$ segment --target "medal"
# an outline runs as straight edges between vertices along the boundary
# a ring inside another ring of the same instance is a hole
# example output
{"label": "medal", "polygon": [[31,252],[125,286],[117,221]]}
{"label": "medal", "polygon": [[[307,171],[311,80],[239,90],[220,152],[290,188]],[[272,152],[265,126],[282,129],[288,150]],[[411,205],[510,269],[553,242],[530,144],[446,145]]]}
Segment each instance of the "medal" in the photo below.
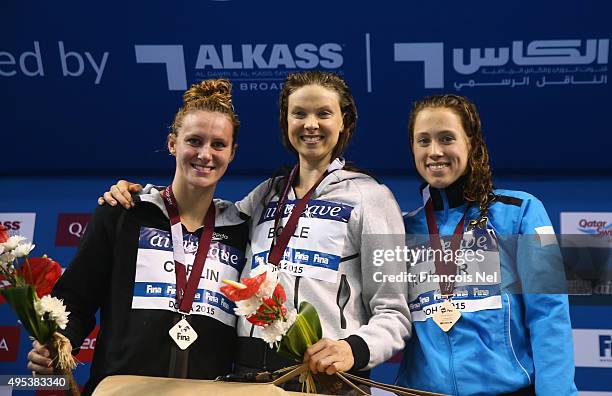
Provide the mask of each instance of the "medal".
{"label": "medal", "polygon": [[459,320],[461,316],[461,312],[448,300],[450,299],[445,299],[444,303],[440,306],[436,312],[432,317],[434,321],[444,332],[448,332],[455,324]]}
{"label": "medal", "polygon": [[185,265],[185,254],[183,244],[183,235],[178,206],[170,184],[162,195],[164,203],[170,219],[172,240],[173,256],[175,265],[176,287],[176,300],[178,311],[183,314],[182,319],[171,328],[169,332],[170,336],[180,349],[185,350],[197,339],[198,335],[191,325],[185,318],[190,312],[202,272],[205,264],[213,234],[215,221],[215,206],[212,200],[205,216],[204,229],[201,235],[191,271],[187,279],[187,269]]}
{"label": "medal", "polygon": [[190,346],[198,337],[196,332],[184,317],[172,327],[169,332],[170,336],[181,350],[184,350]]}
{"label": "medal", "polygon": [[[450,247],[453,259],[446,261],[442,259],[442,254],[436,255],[435,261],[436,275],[457,275],[457,268],[454,259],[456,253],[460,248],[464,230],[464,226],[467,209],[455,228],[450,243]],[[423,196],[426,201],[425,205],[426,219],[429,233],[431,248],[435,251],[443,252],[443,248],[440,240],[439,229],[436,222],[434,206],[431,198],[429,195],[429,188],[428,186]],[[448,332],[461,317],[460,311],[446,298],[438,310],[432,317],[434,321],[444,332]],[[454,288],[454,282],[439,281],[440,294],[445,297],[452,296]]]}
{"label": "medal", "polygon": [[295,165],[287,179],[282,195],[278,202],[274,220],[274,236],[268,258],[268,262],[277,266],[279,265],[287,246],[297,226],[299,219],[306,207],[311,197],[318,186],[330,172],[341,168],[334,161],[305,195],[296,203],[292,210],[288,220],[278,236],[279,227],[281,222],[282,214],[284,210],[289,192],[299,172],[299,165]]}

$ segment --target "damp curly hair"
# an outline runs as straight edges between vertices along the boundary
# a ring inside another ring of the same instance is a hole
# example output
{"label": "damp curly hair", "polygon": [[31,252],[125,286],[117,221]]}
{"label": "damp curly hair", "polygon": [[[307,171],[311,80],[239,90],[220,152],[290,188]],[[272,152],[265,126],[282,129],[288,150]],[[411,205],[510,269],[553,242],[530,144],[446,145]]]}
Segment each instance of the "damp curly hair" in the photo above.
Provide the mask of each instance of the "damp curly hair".
{"label": "damp curly hair", "polygon": [[186,115],[194,111],[205,111],[222,113],[228,116],[233,126],[233,143],[237,139],[240,123],[232,103],[231,83],[225,79],[209,79],[192,85],[183,95],[183,104],[176,114],[173,122],[171,126],[171,134],[177,135],[182,125],[183,120]]}
{"label": "damp curly hair", "polygon": [[288,102],[289,96],[299,88],[309,85],[318,85],[331,90],[337,93],[340,107],[343,119],[344,130],[339,136],[338,141],[332,153],[332,159],[336,158],[342,155],[349,143],[355,130],[357,121],[357,112],[354,99],[348,84],[340,77],[332,72],[320,71],[302,71],[304,72],[290,73],[285,79],[282,90],[280,94],[279,106],[280,110],[279,116],[279,120],[283,145],[290,151],[297,155],[297,151],[292,146],[289,140],[288,131]]}
{"label": "damp curly hair", "polygon": [[470,151],[468,155],[468,161],[466,173],[467,177],[466,186],[464,192],[464,198],[469,202],[477,203],[484,216],[490,203],[494,198],[492,176],[490,167],[488,150],[483,137],[480,118],[475,105],[467,97],[451,94],[429,96],[415,102],[411,112],[408,127],[411,149],[414,141],[414,128],[416,117],[419,112],[427,108],[446,108],[458,115],[469,141]]}

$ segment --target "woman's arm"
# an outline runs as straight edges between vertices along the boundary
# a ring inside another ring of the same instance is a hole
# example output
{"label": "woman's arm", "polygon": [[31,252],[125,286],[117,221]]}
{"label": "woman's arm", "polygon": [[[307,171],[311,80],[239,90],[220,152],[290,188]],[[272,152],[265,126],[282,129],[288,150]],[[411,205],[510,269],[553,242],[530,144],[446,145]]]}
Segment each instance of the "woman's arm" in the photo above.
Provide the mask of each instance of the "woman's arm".
{"label": "woman's arm", "polygon": [[573,339],[569,314],[568,299],[565,289],[565,280],[561,255],[555,237],[550,220],[542,203],[535,198],[526,200],[518,238],[517,264],[523,290],[523,297],[525,304],[525,323],[529,330],[535,370],[536,394],[565,395],[576,394],[574,379]]}
{"label": "woman's arm", "polygon": [[111,271],[113,260],[113,250],[117,220],[123,209],[111,207],[107,205],[98,207],[88,225],[85,233],[74,258],[54,287],[52,294],[63,300],[70,314],[67,326],[62,332],[70,341],[73,347],[79,347],[96,324],[96,313],[101,306],[109,292]]}
{"label": "woman's arm", "polygon": [[98,204],[101,205],[108,204],[115,207],[118,203],[127,209],[134,207],[134,201],[132,195],[138,193],[143,189],[142,185],[129,182],[125,180],[119,180],[116,184],[112,185],[109,190],[104,193],[103,196],[98,198]]}

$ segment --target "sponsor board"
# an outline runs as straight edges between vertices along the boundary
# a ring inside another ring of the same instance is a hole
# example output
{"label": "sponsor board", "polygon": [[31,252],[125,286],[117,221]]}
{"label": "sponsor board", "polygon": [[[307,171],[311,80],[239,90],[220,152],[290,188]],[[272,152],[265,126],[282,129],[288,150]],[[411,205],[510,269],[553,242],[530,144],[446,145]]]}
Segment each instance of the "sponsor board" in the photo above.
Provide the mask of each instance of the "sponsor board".
{"label": "sponsor board", "polygon": [[560,216],[561,222],[561,234],[566,235],[579,235],[592,236],[595,238],[586,238],[583,240],[592,240],[595,247],[611,246],[612,240],[612,212],[561,212]]}
{"label": "sponsor board", "polygon": [[9,362],[16,361],[18,356],[20,339],[20,334],[21,328],[18,326],[0,326],[0,362]]}
{"label": "sponsor board", "polygon": [[229,78],[240,91],[281,91],[282,83],[289,72],[302,70],[325,69],[341,74],[344,61],[343,54],[343,46],[338,43],[330,42],[326,43],[299,43],[295,44],[277,43],[203,44],[198,47],[195,65],[186,65],[185,47],[179,44],[171,45],[134,45],[136,62],[140,64],[164,64],[169,90],[185,91],[189,82],[213,78]]}
{"label": "sponsor board", "polygon": [[[189,83],[212,78],[232,78],[239,90],[248,91],[280,90],[285,76],[292,71],[318,69],[332,70],[340,74],[344,61],[342,45],[334,42],[318,43],[243,43],[221,44],[202,43],[194,54],[196,58],[195,65],[186,64],[185,50],[183,44],[137,44],[133,45],[136,64],[160,64],[164,66],[169,90],[185,91]],[[0,52],[3,60],[0,72],[0,77],[14,77],[43,78],[53,72],[59,72],[63,78],[86,78],[95,85],[100,85],[109,63],[110,52],[101,50],[95,51],[87,51],[63,41],[45,44],[35,40],[26,48],[12,52],[4,51]]]}
{"label": "sponsor board", "polygon": [[33,241],[36,213],[0,213],[0,224],[8,230],[9,235],[20,235],[26,237],[29,241]]}
{"label": "sponsor board", "polygon": [[82,237],[86,231],[88,223],[92,215],[89,213],[60,213],[58,216],[55,244],[57,246],[78,246]]}
{"label": "sponsor board", "polygon": [[7,77],[21,76],[30,77],[46,77],[51,69],[56,72],[60,70],[62,77],[75,78],[85,77],[90,79],[94,85],[100,84],[109,56],[109,51],[96,53],[74,48],[64,44],[64,41],[59,41],[50,45],[42,46],[39,41],[33,41],[32,46],[23,51],[12,52],[4,51],[0,52],[2,59],[0,71],[0,77]]}
{"label": "sponsor board", "polygon": [[98,324],[94,329],[84,340],[77,355],[76,354],[76,359],[80,362],[91,362],[93,357],[94,352],[98,333],[100,328]]}
{"label": "sponsor board", "polygon": [[575,367],[599,367],[612,368],[612,329],[573,329]]}
{"label": "sponsor board", "polygon": [[[419,62],[423,64],[423,74],[424,88],[453,88],[457,91],[476,88],[543,88],[550,87],[596,85],[607,86],[610,39],[606,38],[590,38],[584,39],[575,38],[571,39],[535,40],[516,40],[501,43],[495,47],[450,48],[443,42],[394,42],[394,62]],[[451,78],[455,80],[451,84],[447,84]]]}

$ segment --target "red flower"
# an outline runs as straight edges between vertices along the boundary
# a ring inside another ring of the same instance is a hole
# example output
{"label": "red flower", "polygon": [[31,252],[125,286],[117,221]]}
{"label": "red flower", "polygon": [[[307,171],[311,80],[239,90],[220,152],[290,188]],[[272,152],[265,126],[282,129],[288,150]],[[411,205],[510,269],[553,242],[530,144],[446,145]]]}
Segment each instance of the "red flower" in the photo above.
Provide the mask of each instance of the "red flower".
{"label": "red flower", "polygon": [[230,284],[221,287],[220,291],[224,294],[231,300],[235,302],[247,299],[253,296],[259,289],[261,285],[266,279],[267,272],[263,272],[263,273],[252,278],[242,278],[241,280],[243,285],[247,287],[243,288],[240,288]]}
{"label": "red flower", "polygon": [[8,231],[1,223],[0,225],[0,243],[3,243],[7,241],[9,237],[8,232]]}
{"label": "red flower", "polygon": [[279,282],[276,286],[272,296],[268,298],[264,298],[262,303],[256,313],[246,318],[251,323],[258,326],[264,326],[269,324],[278,319],[285,317],[287,310],[283,303],[286,301],[286,295],[283,287]]}
{"label": "red flower", "polygon": [[282,305],[286,300],[286,295],[284,289],[280,283],[278,283],[275,288],[273,293],[271,297],[263,300],[265,304],[273,304]]}
{"label": "red flower", "polygon": [[62,272],[61,267],[58,263],[47,257],[36,257],[32,258],[28,258],[28,260],[22,264],[18,272],[26,282],[34,287],[39,298],[45,295],[50,294],[53,287],[61,275]]}

